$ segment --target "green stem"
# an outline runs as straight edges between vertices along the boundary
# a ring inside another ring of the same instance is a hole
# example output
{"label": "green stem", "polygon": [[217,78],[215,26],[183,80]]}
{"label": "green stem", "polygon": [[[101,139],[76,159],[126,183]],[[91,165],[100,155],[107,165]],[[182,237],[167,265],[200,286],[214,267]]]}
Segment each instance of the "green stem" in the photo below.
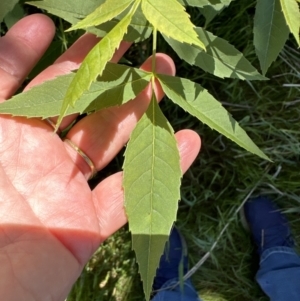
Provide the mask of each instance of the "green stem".
{"label": "green stem", "polygon": [[[156,73],[156,54],[157,48],[156,50],[157,46],[157,30],[155,26],[153,29],[153,36],[152,53],[152,73],[155,75]],[[154,82],[155,76],[153,76],[152,78],[152,82],[154,85]]]}

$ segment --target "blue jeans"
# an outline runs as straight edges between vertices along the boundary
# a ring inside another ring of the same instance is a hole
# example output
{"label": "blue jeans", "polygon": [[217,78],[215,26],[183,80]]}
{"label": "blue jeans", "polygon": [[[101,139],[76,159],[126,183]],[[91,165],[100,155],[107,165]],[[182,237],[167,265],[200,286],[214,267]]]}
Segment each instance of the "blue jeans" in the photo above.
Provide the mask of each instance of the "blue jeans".
{"label": "blue jeans", "polygon": [[[300,258],[292,248],[284,247],[274,247],[266,250],[262,253],[260,261],[260,267],[256,277],[256,279],[264,292],[269,296],[271,301],[300,301]],[[188,280],[184,283],[183,290],[180,286],[176,286],[173,290],[167,290],[159,291],[151,301],[201,301],[198,296],[198,294],[190,280]],[[165,283],[162,288],[171,286],[173,284],[177,283],[178,279],[174,279]]]}
{"label": "blue jeans", "polygon": [[260,262],[260,268],[256,276],[256,279],[264,292],[269,296],[271,301],[281,301],[285,300],[292,301],[300,301],[300,258],[293,249],[286,247],[274,247],[263,251]]}

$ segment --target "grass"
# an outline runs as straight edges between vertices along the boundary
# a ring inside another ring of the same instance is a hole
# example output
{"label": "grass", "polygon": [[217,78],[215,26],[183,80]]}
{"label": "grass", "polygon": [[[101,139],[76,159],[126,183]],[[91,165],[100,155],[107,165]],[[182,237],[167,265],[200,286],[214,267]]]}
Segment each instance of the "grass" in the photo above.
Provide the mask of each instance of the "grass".
{"label": "grass", "polygon": [[[204,301],[233,301],[268,300],[254,280],[258,265],[258,259],[249,234],[242,227],[239,215],[236,211],[254,187],[251,197],[259,194],[268,195],[280,205],[290,221],[296,242],[300,243],[300,226],[299,222],[300,206],[299,166],[300,154],[300,89],[299,85],[300,73],[300,58],[292,39],[287,44],[277,61],[273,63],[267,74],[270,80],[263,82],[246,82],[229,79],[223,80],[203,72],[197,68],[192,68],[178,59],[171,49],[160,38],[159,49],[171,55],[176,63],[178,75],[198,82],[210,91],[240,123],[257,145],[272,159],[273,163],[264,161],[248,153],[216,132],[203,125],[166,99],[161,106],[176,131],[185,128],[194,129],[202,138],[202,150],[193,165],[183,178],[177,224],[186,239],[189,249],[190,266],[193,267],[212,247],[219,237],[218,243],[210,255],[192,277],[194,283]],[[142,289],[130,243],[130,234],[125,226],[101,246],[87,265],[68,297],[68,301],[108,301],[143,300]],[[252,33],[255,2],[242,0],[234,2],[206,28],[226,40],[239,49],[259,70],[259,66],[252,43]],[[131,49],[125,58],[136,64],[140,64],[151,52],[151,40]],[[122,152],[113,162],[101,172],[91,185],[95,185],[104,176],[122,169]],[[60,43],[60,47],[64,48],[74,37],[65,35],[60,21],[56,19],[57,29],[56,43]],[[197,9],[188,10],[196,24],[204,25]]]}

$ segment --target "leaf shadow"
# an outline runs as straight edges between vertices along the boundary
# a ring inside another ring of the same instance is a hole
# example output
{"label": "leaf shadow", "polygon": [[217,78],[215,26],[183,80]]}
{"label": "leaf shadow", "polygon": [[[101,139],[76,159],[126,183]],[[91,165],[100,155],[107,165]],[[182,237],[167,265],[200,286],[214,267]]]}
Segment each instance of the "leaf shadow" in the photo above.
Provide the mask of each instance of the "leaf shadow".
{"label": "leaf shadow", "polygon": [[[143,40],[144,40],[150,36],[151,30],[152,30],[150,26],[149,27],[145,25],[144,26],[140,25],[138,26],[143,28],[142,31],[138,31],[131,23],[128,28],[128,32],[125,34],[123,39],[124,41],[133,42],[137,42]],[[103,36],[112,30],[119,22],[119,20],[115,19],[113,20],[105,23],[101,25],[93,27],[98,31],[94,32],[99,36]],[[93,32],[92,28],[89,30]]]}
{"label": "leaf shadow", "polygon": [[182,44],[172,39],[165,36],[164,37],[180,58],[185,60],[188,64],[197,66],[205,71],[221,78],[234,78],[250,80],[266,80],[266,78],[259,73],[243,55],[243,54],[225,40],[218,37],[199,27],[196,30],[198,37],[204,44],[206,48],[206,51],[194,45],[190,45],[185,43]]}
{"label": "leaf shadow", "polygon": [[[129,101],[135,97],[146,87],[149,82],[141,77],[142,70],[140,74],[137,69],[111,63],[108,63],[103,73],[103,75],[98,77],[97,82],[99,85],[103,86],[103,92],[98,95],[86,108],[83,112],[93,112],[101,110],[110,107],[115,106],[119,106]],[[88,93],[94,93],[94,87],[92,87]]]}
{"label": "leaf shadow", "polygon": [[148,109],[145,113],[145,114],[154,127],[157,126],[165,130],[171,134],[173,137],[173,133],[172,128],[168,120],[161,110],[159,105],[157,102],[156,95],[154,98],[155,104],[154,102],[153,110],[148,108]]}
{"label": "leaf shadow", "polygon": [[[224,53],[227,57],[231,57],[234,64],[230,65],[229,64],[224,62],[223,58],[220,55],[220,42],[217,37],[214,37],[213,39],[209,36],[207,31],[203,31],[204,34],[207,42],[206,46],[206,50],[209,55],[208,57],[206,56],[205,60],[206,66],[208,63],[208,65],[212,71],[211,73],[213,73],[216,67],[214,57],[221,61],[227,68],[231,70],[231,74],[227,77],[234,78],[240,78],[241,76],[245,77],[244,76],[241,72],[241,70],[245,69],[245,63],[243,60],[243,56],[240,56],[239,60],[237,58],[239,54],[235,49],[236,48],[231,47],[230,44],[226,45],[228,47],[224,47],[225,43],[222,48],[222,53]],[[200,53],[199,53],[198,57],[202,54]]]}

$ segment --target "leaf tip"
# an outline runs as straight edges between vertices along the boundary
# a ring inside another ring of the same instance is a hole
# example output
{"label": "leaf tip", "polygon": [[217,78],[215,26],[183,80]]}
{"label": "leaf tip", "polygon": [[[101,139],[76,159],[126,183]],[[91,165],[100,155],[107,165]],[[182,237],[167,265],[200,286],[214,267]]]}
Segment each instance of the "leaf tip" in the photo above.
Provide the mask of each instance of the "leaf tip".
{"label": "leaf tip", "polygon": [[65,30],[64,32],[70,32],[74,30],[75,28],[74,27],[76,26],[71,26],[71,27]]}

